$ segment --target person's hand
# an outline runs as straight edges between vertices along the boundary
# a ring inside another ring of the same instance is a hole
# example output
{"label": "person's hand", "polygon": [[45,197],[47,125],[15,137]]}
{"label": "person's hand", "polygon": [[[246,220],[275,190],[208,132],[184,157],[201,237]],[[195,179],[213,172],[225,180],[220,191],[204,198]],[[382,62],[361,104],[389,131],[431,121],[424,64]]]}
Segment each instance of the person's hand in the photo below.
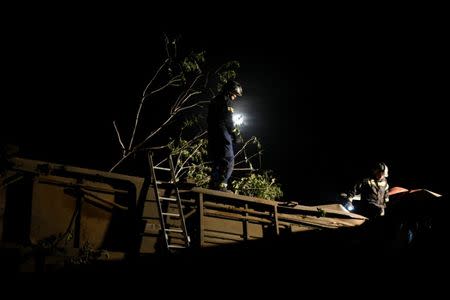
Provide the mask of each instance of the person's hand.
{"label": "person's hand", "polygon": [[234,143],[237,144],[242,144],[244,142],[242,136],[239,134],[234,134],[233,139]]}
{"label": "person's hand", "polygon": [[243,137],[240,135],[239,135],[236,140],[236,143],[239,144],[243,144],[244,142]]}
{"label": "person's hand", "polygon": [[344,199],[346,200],[343,200],[342,206],[348,211],[350,212],[354,210],[355,209],[352,203],[353,202],[348,199]]}

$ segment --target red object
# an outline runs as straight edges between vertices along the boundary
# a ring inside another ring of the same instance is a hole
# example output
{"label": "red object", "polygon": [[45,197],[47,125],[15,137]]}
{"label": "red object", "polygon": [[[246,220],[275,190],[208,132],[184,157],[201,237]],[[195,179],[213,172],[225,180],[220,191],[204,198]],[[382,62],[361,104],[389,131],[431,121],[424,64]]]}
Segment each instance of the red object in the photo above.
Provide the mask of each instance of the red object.
{"label": "red object", "polygon": [[410,190],[400,187],[394,187],[390,189],[389,190],[388,195],[390,196],[395,194],[407,192]]}

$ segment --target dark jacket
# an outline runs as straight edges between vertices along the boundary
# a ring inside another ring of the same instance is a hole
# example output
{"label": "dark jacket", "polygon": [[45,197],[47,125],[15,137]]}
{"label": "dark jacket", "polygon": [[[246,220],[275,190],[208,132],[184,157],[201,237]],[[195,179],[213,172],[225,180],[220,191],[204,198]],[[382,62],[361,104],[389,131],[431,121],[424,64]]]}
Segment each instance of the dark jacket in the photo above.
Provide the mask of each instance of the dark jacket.
{"label": "dark jacket", "polygon": [[361,205],[372,205],[381,208],[385,208],[387,200],[389,202],[388,193],[389,186],[386,179],[384,178],[379,181],[373,178],[366,178],[359,183],[354,186],[347,194],[350,201],[355,195],[360,194],[361,196]]}
{"label": "dark jacket", "polygon": [[209,143],[208,141],[209,155],[218,157],[234,156],[232,143],[235,137],[235,129],[233,121],[233,115],[232,100],[227,96],[220,94],[219,93],[211,102],[209,106],[207,122],[208,122],[208,133]]}

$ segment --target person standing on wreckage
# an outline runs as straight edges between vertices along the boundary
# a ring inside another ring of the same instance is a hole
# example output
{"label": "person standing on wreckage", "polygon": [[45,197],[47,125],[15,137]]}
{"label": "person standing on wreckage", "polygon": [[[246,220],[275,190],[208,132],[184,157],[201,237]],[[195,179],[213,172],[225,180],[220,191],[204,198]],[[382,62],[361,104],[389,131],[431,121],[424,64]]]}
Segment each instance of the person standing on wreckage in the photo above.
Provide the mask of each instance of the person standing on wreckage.
{"label": "person standing on wreckage", "polygon": [[233,102],[243,95],[243,90],[241,86],[238,82],[232,80],[225,83],[221,91],[211,102],[208,109],[208,154],[209,158],[212,163],[211,178],[209,184],[209,188],[226,192],[233,192],[227,189],[229,180],[233,171],[234,165],[234,148],[233,143],[242,143],[242,139],[237,128],[234,124],[233,119]]}

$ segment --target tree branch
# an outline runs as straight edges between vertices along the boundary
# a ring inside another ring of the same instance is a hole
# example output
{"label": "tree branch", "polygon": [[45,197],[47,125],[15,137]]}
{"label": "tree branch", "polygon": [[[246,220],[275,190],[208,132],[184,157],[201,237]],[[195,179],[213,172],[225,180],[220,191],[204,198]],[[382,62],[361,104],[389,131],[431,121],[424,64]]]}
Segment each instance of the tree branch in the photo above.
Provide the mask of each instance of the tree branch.
{"label": "tree branch", "polygon": [[132,151],[130,148],[129,152],[124,155],[123,156],[110,170],[110,172],[111,172],[125,160],[132,154],[136,152],[140,147],[152,137],[160,131],[163,127],[169,123],[174,116],[175,115],[171,115],[159,128],[155,130],[140,143],[134,147],[133,147]]}
{"label": "tree branch", "polygon": [[260,155],[262,152],[262,150],[254,154],[244,160],[238,161],[240,162],[235,163],[235,166],[239,165],[246,162],[256,156],[256,155]]}
{"label": "tree branch", "polygon": [[251,138],[247,141],[244,144],[241,148],[235,155],[234,157],[236,158],[248,145],[251,142],[255,141],[256,139],[257,138],[253,137]]}
{"label": "tree branch", "polygon": [[164,128],[173,118],[176,114],[171,114],[167,120],[157,129],[155,130],[147,136],[144,140],[134,147],[134,149],[138,149],[139,148],[144,144],[151,138]]}
{"label": "tree branch", "polygon": [[[183,150],[187,148],[193,143],[197,140],[201,138],[205,135],[206,135],[207,131],[205,130],[199,134],[191,139],[190,141],[186,142],[186,145],[179,150]],[[179,158],[181,156],[178,156],[178,160]],[[181,139],[181,136],[180,137]],[[180,152],[181,154],[181,151]]]}
{"label": "tree branch", "polygon": [[159,68],[147,85],[144,90],[143,93],[142,97],[145,97],[146,94],[148,89],[159,74],[164,67],[169,61],[169,58],[167,58]]}
{"label": "tree branch", "polygon": [[251,168],[235,168],[232,170],[237,171],[252,171],[252,172],[256,170],[257,169]]}
{"label": "tree branch", "polygon": [[141,102],[142,102],[148,98],[150,96],[156,93],[161,91],[169,86],[174,86],[176,82],[177,83],[181,82],[181,75],[177,75],[168,81],[167,84],[164,85],[157,89],[150,92],[143,96],[142,100],[141,98]]}
{"label": "tree branch", "polygon": [[189,93],[193,87],[196,83],[198,79],[202,77],[204,75],[198,75],[193,81],[189,87],[186,91],[180,94],[180,95],[175,102],[171,109],[171,113],[172,113],[180,107],[182,106],[182,104],[186,102],[186,101],[191,95],[187,98],[186,97]]}
{"label": "tree branch", "polygon": [[[175,112],[175,113],[179,113],[188,109],[190,109],[197,106],[202,106],[198,103],[194,103],[196,104],[192,104],[192,105],[177,109]],[[194,95],[202,93],[203,92],[196,92],[192,94],[189,97]]]}
{"label": "tree branch", "polygon": [[126,150],[126,149],[123,143],[118,129],[116,123],[116,121],[113,121],[113,123],[118,139],[120,144],[123,151],[124,154]]}
{"label": "tree branch", "polygon": [[134,151],[130,151],[132,152],[129,152],[122,156],[122,158],[108,171],[111,172],[112,172],[125,160],[133,153],[134,153]]}
{"label": "tree branch", "polygon": [[164,62],[159,68],[144,90],[142,98],[139,105],[135,120],[135,122],[132,133],[128,149],[130,152],[133,143],[138,124],[142,108],[144,101],[146,98],[146,93],[148,89],[156,78],[163,68],[167,63],[170,59],[168,57]]}
{"label": "tree branch", "polygon": [[178,175],[181,170],[184,166],[193,156],[200,148],[203,144],[204,143],[200,143],[192,152],[186,159],[182,164],[180,167],[180,168],[176,173],[176,177],[175,175],[176,179]]}

